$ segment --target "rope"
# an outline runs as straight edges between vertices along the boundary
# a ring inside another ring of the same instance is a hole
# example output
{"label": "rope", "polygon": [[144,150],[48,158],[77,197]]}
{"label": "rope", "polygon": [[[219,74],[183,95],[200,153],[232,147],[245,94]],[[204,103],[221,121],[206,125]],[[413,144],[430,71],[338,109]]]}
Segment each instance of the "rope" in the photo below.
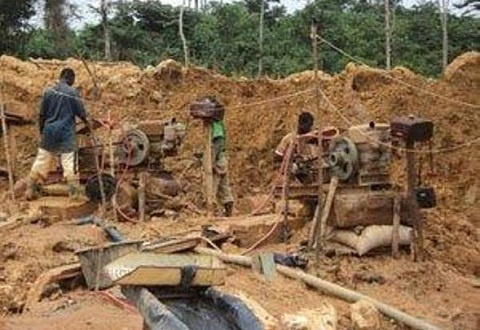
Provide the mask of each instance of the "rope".
{"label": "rope", "polygon": [[[240,108],[259,106],[265,104],[271,104],[283,100],[296,97],[300,95],[307,94],[315,91],[315,88],[311,88],[303,90],[297,92],[276,97],[255,102],[243,104],[231,107],[228,109],[242,109]],[[77,96],[71,95],[52,89],[50,91],[55,94],[74,99],[84,103],[91,102],[89,101]],[[159,110],[153,111],[144,111],[147,113],[155,113],[164,112]],[[93,103],[96,103],[96,101],[90,101]],[[219,106],[218,109],[222,109]],[[179,108],[180,110],[183,106]]]}
{"label": "rope", "polygon": [[[459,100],[447,97],[437,93],[433,92],[412,84],[406,82],[400,79],[393,77],[386,73],[384,73],[380,68],[380,74],[388,79],[398,82],[398,83],[421,92],[428,95],[441,99],[448,102],[463,105],[472,108],[476,109],[480,109],[480,105],[473,104]],[[356,62],[372,69],[377,69],[356,58],[323,38],[317,35],[318,39],[346,57]]]}
{"label": "rope", "polygon": [[[243,104],[235,106],[228,107],[229,110],[240,109],[268,104],[272,104],[278,101],[296,97],[300,95],[311,93],[316,90],[314,89],[316,88],[311,88],[303,90],[293,93],[280,96],[255,102]],[[144,111],[147,113],[163,113],[163,111],[161,110],[156,110],[152,111]],[[212,107],[212,109],[221,109],[225,107],[223,107]],[[176,109],[179,110],[185,107],[183,106]]]}
{"label": "rope", "polygon": [[[418,154],[432,154],[445,153],[455,151],[461,149],[470,147],[475,144],[480,142],[480,136],[467,142],[451,147],[432,149],[428,151],[416,150],[408,150],[409,151]],[[356,125],[346,117],[340,110],[327,96],[320,88],[319,91],[324,99],[330,107],[347,125],[352,126]],[[398,147],[390,145],[392,144],[385,143],[375,140],[370,136],[359,131],[359,133],[376,144],[381,145],[387,148],[394,150],[403,151],[407,151],[407,148]]]}
{"label": "rope", "polygon": [[[289,171],[289,166],[293,152],[294,148],[296,148],[298,140],[308,134],[303,135],[294,135],[294,140],[290,144],[285,152],[283,157],[282,162],[278,175],[273,182],[271,192],[268,199],[264,202],[262,206],[264,207],[273,195],[274,190],[276,181],[283,176],[284,188],[282,192],[284,201],[287,201],[285,189],[285,184],[287,181],[287,176],[290,175]],[[284,220],[274,223],[269,231],[262,237],[243,252],[240,254],[243,255],[248,254],[254,250],[270,238],[277,229],[280,224],[284,222]],[[285,208],[284,212],[288,213],[288,208]]]}
{"label": "rope", "polygon": [[[282,162],[278,171],[277,174],[272,181],[270,189],[266,199],[261,202],[257,207],[256,205],[254,209],[249,216],[254,216],[259,214],[266,206],[270,202],[274,195],[276,185],[280,180],[280,179],[284,178],[286,169],[287,157],[283,157]],[[294,141],[288,145],[287,149],[283,155],[289,155],[291,149],[293,149],[296,145],[296,141],[304,138],[308,138],[313,136],[311,132],[301,135],[296,135]]]}

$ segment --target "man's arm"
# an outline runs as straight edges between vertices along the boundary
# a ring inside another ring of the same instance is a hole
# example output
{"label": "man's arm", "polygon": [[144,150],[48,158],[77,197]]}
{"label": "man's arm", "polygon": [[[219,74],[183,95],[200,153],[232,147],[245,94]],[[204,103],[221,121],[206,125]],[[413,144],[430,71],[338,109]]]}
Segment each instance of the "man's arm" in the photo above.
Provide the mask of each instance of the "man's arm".
{"label": "man's arm", "polygon": [[81,119],[89,130],[91,131],[92,130],[92,126],[89,117],[88,113],[85,108],[83,102],[80,97],[78,92],[75,93],[75,97],[73,100],[75,115]]}
{"label": "man's arm", "polygon": [[273,168],[276,170],[280,169],[281,166],[283,162],[283,160],[291,142],[291,134],[287,134],[287,135],[283,137],[281,141],[275,150],[273,158]]}

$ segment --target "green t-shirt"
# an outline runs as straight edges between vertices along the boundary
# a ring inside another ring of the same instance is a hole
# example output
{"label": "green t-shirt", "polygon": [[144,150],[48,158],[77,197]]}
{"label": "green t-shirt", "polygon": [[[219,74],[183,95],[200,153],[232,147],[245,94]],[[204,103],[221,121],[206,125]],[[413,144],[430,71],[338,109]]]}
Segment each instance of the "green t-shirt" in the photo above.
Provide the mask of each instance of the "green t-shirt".
{"label": "green t-shirt", "polygon": [[218,160],[222,156],[225,151],[226,145],[226,132],[224,122],[221,120],[217,121],[212,122],[212,140],[214,148],[215,159]]}
{"label": "green t-shirt", "polygon": [[212,124],[212,139],[214,140],[217,138],[223,138],[225,139],[226,134],[225,130],[225,126],[223,121],[214,121]]}

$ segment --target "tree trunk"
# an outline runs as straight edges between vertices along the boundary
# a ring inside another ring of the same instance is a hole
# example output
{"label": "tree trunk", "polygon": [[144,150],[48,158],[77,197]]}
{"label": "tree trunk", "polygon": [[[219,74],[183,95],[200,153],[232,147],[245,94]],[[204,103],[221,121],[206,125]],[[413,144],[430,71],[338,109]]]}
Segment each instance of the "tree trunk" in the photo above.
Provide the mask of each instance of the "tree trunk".
{"label": "tree trunk", "polygon": [[44,7],[44,24],[46,29],[52,31],[54,35],[56,47],[61,50],[60,54],[67,51],[67,29],[68,31],[67,16],[65,10],[66,0],[45,0]]}
{"label": "tree trunk", "polygon": [[448,22],[449,0],[437,0],[438,5],[440,13],[441,24],[442,28],[442,68],[443,72],[444,72],[448,64]]}
{"label": "tree trunk", "polygon": [[258,74],[259,78],[262,74],[263,68],[263,38],[264,20],[265,4],[265,0],[261,0],[261,10],[260,17],[259,38],[259,53],[258,70]]}
{"label": "tree trunk", "polygon": [[[186,40],[183,29],[183,21],[184,5],[182,5],[180,9],[179,20],[179,33],[182,41],[184,53],[184,63],[185,67],[188,67],[189,63],[188,62],[188,48]],[[196,0],[196,5],[198,4],[198,0]]]}
{"label": "tree trunk", "polygon": [[389,70],[391,69],[391,36],[390,15],[391,14],[390,9],[390,0],[384,0],[385,8],[385,31],[386,41],[385,45],[386,57],[386,69]]}
{"label": "tree trunk", "polygon": [[104,47],[105,55],[104,53],[105,59],[106,61],[110,61],[112,60],[111,51],[111,39],[109,26],[108,21],[108,5],[107,0],[101,0],[101,16],[104,35]]}

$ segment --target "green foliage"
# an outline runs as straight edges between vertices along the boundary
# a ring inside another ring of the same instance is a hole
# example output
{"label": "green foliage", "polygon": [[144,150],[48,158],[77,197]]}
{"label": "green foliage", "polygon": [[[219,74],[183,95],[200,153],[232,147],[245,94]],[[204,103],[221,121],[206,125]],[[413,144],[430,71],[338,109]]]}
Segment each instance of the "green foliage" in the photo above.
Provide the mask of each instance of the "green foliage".
{"label": "green foliage", "polygon": [[[303,9],[290,14],[275,0],[265,0],[263,55],[263,73],[277,77],[313,68],[310,32],[312,22],[316,23],[321,36],[369,65],[383,67],[385,63],[384,1],[348,0],[316,0]],[[262,0],[242,0],[232,3],[211,2],[201,12],[185,8],[183,24],[189,52],[189,58],[192,63],[214,69],[226,74],[253,76],[257,75],[259,58],[259,30]],[[151,0],[147,1],[118,1],[109,22],[112,41],[112,52],[114,60],[126,60],[142,66],[155,65],[167,58],[183,61],[183,47],[179,33],[178,21],[180,9]],[[432,1],[409,8],[403,7],[401,0],[390,0],[395,9],[392,19],[392,64],[405,66],[417,72],[434,76],[441,73],[442,53],[442,34],[438,9]],[[87,58],[100,59],[104,58],[103,27],[100,23],[86,26],[79,31],[67,33],[68,43],[62,49],[50,30],[36,29],[26,35],[24,22],[31,14],[31,1],[0,1],[0,10],[7,2],[15,5],[8,8],[8,15],[0,14],[0,27],[12,36],[22,35],[28,37],[28,42],[20,46],[5,43],[6,37],[0,40],[0,52],[15,52],[19,55],[49,58],[81,55]],[[449,40],[450,60],[467,50],[479,50],[480,18],[472,16],[461,17],[449,15]],[[330,73],[341,71],[350,60],[325,44],[319,43],[320,67]]]}
{"label": "green foliage", "polygon": [[34,0],[0,0],[0,29],[1,33],[0,42],[0,54],[2,53],[21,54],[24,42],[25,42],[25,31],[28,19],[34,14],[33,5]]}

